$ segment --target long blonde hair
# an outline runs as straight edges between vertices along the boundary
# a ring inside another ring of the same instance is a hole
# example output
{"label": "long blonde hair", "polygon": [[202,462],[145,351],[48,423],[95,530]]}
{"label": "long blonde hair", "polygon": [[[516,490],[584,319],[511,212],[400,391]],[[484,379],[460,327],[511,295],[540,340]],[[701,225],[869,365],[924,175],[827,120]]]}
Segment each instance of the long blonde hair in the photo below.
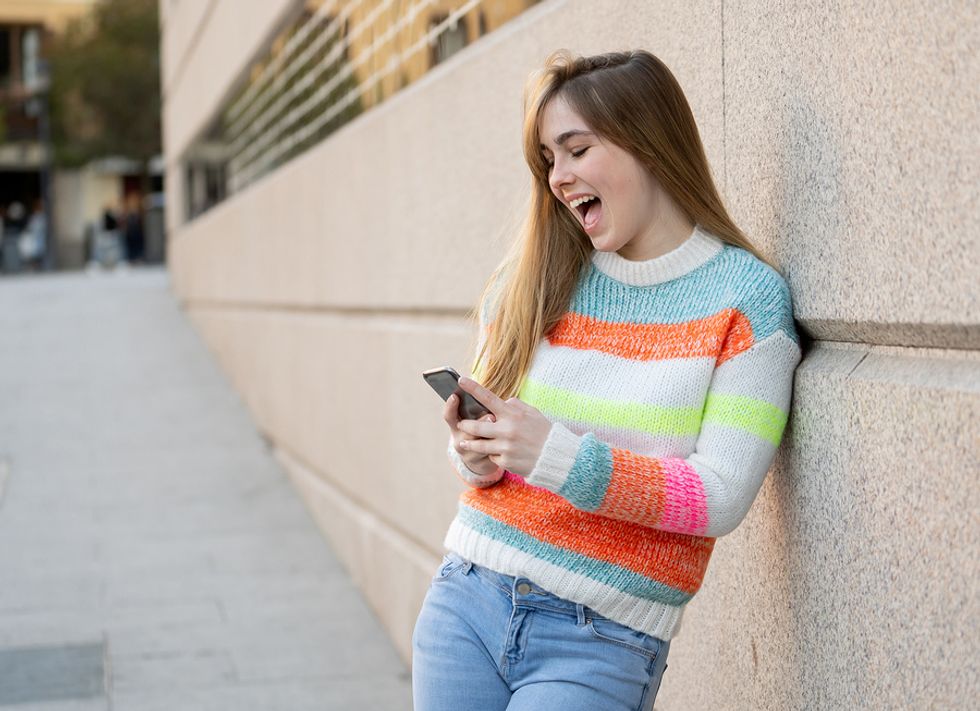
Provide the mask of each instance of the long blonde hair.
{"label": "long blonde hair", "polygon": [[493,321],[478,352],[472,370],[483,385],[504,399],[517,395],[541,337],[547,334],[566,313],[573,289],[594,248],[569,211],[553,196],[548,181],[548,165],[540,149],[539,118],[546,104],[560,95],[595,133],[633,154],[655,177],[688,218],[722,240],[746,250],[768,263],[730,218],[715,187],[692,112],[675,77],[659,59],[643,49],[576,58],[565,49],[550,54],[543,68],[530,75],[524,94],[523,151],[532,175],[531,203],[518,240],[490,278],[480,301],[480,312],[492,315]]}

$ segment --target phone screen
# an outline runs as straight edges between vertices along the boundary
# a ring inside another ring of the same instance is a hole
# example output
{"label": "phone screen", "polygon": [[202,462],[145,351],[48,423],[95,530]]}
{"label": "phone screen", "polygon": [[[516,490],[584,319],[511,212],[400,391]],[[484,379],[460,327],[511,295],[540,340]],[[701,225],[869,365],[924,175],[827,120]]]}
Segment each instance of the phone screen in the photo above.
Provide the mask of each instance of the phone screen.
{"label": "phone screen", "polygon": [[423,377],[436,392],[446,401],[454,392],[460,398],[459,415],[461,419],[478,419],[491,411],[471,395],[460,388],[458,384],[459,374],[451,367],[442,367],[423,372]]}

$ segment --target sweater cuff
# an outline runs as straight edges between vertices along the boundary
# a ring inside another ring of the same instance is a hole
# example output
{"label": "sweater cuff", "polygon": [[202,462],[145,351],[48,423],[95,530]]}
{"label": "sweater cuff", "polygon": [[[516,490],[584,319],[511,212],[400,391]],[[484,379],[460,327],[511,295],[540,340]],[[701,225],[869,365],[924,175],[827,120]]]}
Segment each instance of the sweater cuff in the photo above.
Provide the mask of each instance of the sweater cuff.
{"label": "sweater cuff", "polygon": [[451,463],[461,477],[469,485],[476,488],[483,488],[494,485],[501,480],[505,471],[498,467],[496,472],[486,475],[481,475],[474,472],[467,467],[462,459],[456,451],[454,447],[450,446],[447,453]]}
{"label": "sweater cuff", "polygon": [[533,469],[526,479],[528,483],[558,493],[567,479],[574,465],[581,443],[582,438],[570,431],[560,423],[554,422],[537,461]]}

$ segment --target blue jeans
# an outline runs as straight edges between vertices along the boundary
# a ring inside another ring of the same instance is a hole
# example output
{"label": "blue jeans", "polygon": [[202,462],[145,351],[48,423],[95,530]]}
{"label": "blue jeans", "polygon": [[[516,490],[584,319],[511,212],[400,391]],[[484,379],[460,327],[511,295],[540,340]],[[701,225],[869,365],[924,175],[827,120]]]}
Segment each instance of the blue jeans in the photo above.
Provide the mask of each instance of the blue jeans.
{"label": "blue jeans", "polygon": [[669,643],[604,618],[585,606],[555,597],[525,579],[502,575],[449,553],[433,580],[418,617],[413,637],[413,688],[415,711],[552,711],[647,711],[652,708],[666,665]]}

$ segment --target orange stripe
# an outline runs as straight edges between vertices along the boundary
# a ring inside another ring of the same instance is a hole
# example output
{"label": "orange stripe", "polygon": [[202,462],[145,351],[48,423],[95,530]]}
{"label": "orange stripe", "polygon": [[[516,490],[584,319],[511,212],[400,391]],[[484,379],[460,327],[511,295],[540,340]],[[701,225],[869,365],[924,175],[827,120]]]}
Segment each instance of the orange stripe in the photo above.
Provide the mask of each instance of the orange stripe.
{"label": "orange stripe", "polygon": [[644,457],[622,449],[612,448],[613,463],[612,474],[605,496],[597,512],[601,515],[627,519],[644,526],[654,526],[661,520],[665,506],[667,487],[666,478],[658,459],[653,457]]}
{"label": "orange stripe", "polygon": [[722,360],[732,357],[752,344],[751,325],[746,317],[735,309],[725,309],[711,316],[677,324],[641,324],[604,321],[571,312],[567,312],[547,336],[552,346],[567,346],[582,350],[595,350],[633,360],[659,360],[713,356]]}
{"label": "orange stripe", "polygon": [[746,316],[737,310],[733,310],[733,318],[720,354],[717,360],[718,365],[748,349],[754,344],[754,337],[751,324]]}
{"label": "orange stripe", "polygon": [[544,489],[528,485],[518,477],[509,475],[494,487],[466,491],[462,496],[463,503],[540,541],[598,560],[616,565],[693,595],[700,587],[716,539],[667,532],[578,510],[560,496]]}

